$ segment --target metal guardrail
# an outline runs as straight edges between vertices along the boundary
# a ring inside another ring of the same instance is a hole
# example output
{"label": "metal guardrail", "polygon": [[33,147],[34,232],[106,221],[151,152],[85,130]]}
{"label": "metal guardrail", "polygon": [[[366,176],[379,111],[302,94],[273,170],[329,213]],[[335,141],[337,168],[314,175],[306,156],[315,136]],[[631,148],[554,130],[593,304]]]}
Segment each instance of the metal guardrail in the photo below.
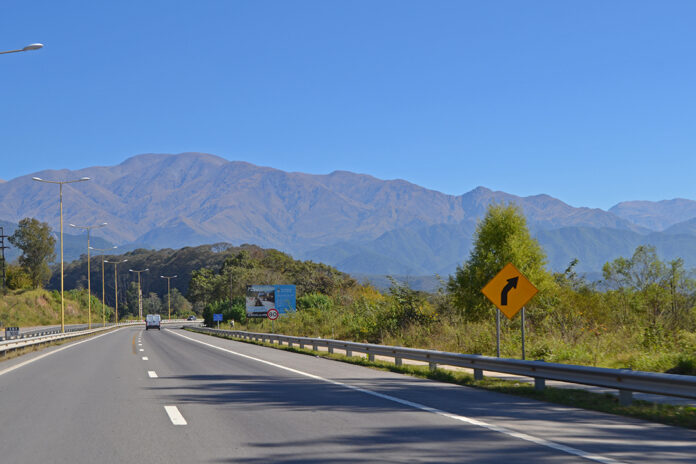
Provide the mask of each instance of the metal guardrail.
{"label": "metal guardrail", "polygon": [[[0,342],[11,340],[26,339],[49,335],[62,333],[59,327],[51,326],[51,327],[20,331],[19,335],[15,336],[7,337],[4,336],[4,331],[0,331]],[[202,321],[189,321],[185,319],[176,319],[172,320],[162,320],[161,324],[189,324],[202,323]],[[65,328],[65,333],[88,330],[88,324],[82,324],[80,325],[75,325]],[[105,328],[99,323],[94,323],[91,325],[95,328]],[[127,321],[135,324],[140,323],[144,324],[144,321]],[[114,323],[107,323],[105,327],[114,327]]]}
{"label": "metal guardrail", "polygon": [[301,349],[309,345],[315,352],[320,347],[326,347],[331,354],[335,349],[344,350],[347,356],[352,356],[352,352],[365,353],[371,361],[377,355],[394,358],[395,364],[400,366],[404,359],[427,362],[432,371],[439,365],[453,366],[473,369],[475,379],[483,379],[483,371],[487,371],[518,375],[533,378],[537,390],[544,390],[546,379],[571,383],[609,388],[619,390],[619,404],[626,405],[631,404],[633,391],[652,394],[696,399],[696,376],[692,376],[636,371],[628,369],[614,369],[502,358],[420,349],[351,342],[338,340],[281,335],[276,334],[221,330],[208,328],[196,328],[198,332],[280,344],[286,344],[291,347],[297,344]]}
{"label": "metal guardrail", "polygon": [[5,356],[8,352],[25,348],[32,346],[44,344],[60,340],[63,340],[87,335],[112,329],[112,328],[126,326],[133,326],[141,324],[141,322],[125,322],[127,323],[111,324],[106,326],[93,329],[83,330],[75,330],[71,332],[38,336],[27,339],[19,339],[0,344],[0,356]]}

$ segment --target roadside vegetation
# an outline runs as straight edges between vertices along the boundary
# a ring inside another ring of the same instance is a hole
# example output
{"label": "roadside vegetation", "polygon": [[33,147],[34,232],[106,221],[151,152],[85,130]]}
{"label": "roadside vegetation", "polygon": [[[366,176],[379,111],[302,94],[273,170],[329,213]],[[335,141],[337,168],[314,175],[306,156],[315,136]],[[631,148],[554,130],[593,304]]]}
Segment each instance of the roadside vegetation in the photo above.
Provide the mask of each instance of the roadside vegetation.
{"label": "roadside vegetation", "polygon": [[[14,326],[22,327],[60,324],[61,301],[59,292],[40,289],[21,289],[19,290],[10,290],[0,298],[0,327]],[[65,292],[65,324],[71,324],[87,323],[88,315],[87,292],[83,290],[70,290]],[[92,301],[92,323],[97,324],[102,322],[102,308],[101,301],[93,296]],[[106,318],[108,322],[113,312],[112,308],[106,307]]]}
{"label": "roadside vegetation", "polygon": [[[390,288],[384,291],[359,283],[347,275],[323,264],[295,260],[285,253],[253,246],[210,245],[173,250],[137,250],[118,256],[127,259],[130,267],[151,269],[143,286],[144,312],[168,313],[166,281],[158,275],[179,275],[172,282],[172,317],[196,314],[212,326],[212,313],[222,313],[225,327],[234,320],[234,328],[415,347],[494,356],[496,347],[494,306],[481,294],[481,288],[510,261],[540,290],[526,307],[526,358],[564,363],[696,375],[696,279],[693,271],[684,268],[683,260],[662,261],[651,246],[639,246],[632,255],[604,264],[602,282],[590,282],[575,271],[577,260],[570,262],[564,272],[548,272],[544,252],[530,235],[522,212],[512,205],[492,205],[477,228],[473,248],[453,275],[441,280],[440,290],[430,293],[414,290],[405,283],[392,280]],[[26,257],[9,267],[7,284],[12,291],[0,303],[0,317],[19,325],[55,323],[56,296],[31,297],[46,279],[44,266],[53,248],[41,245],[50,235],[42,223],[23,221],[15,233],[27,236],[12,243],[26,245]],[[298,311],[274,321],[245,319],[244,295],[247,284],[296,284]],[[521,357],[520,315],[509,321],[503,316],[501,331],[501,356],[515,358]],[[119,275],[119,317],[137,314],[137,289],[134,276],[124,272]],[[86,256],[66,266],[66,288],[86,288]],[[75,290],[75,309],[66,310],[67,321],[86,322],[84,290]],[[113,269],[107,269],[107,304],[113,295]],[[92,291],[97,287],[98,258],[92,256]],[[32,251],[44,250],[44,262]],[[92,306],[99,312],[102,304],[95,299]]]}
{"label": "roadside vegetation", "polygon": [[[508,261],[514,264],[541,290],[526,307],[527,358],[563,363],[696,375],[696,281],[692,272],[685,269],[681,260],[662,262],[651,247],[639,246],[631,257],[617,259],[604,265],[602,283],[591,283],[574,271],[577,261],[571,262],[565,272],[552,274],[546,270],[544,252],[530,235],[521,212],[512,206],[493,205],[478,227],[471,255],[436,293],[419,292],[395,280],[387,292],[381,292],[371,286],[354,284],[318,291],[300,291],[297,301],[298,311],[276,321],[236,319],[238,328],[254,331],[269,331],[304,336],[313,336],[495,356],[496,345],[494,308],[481,293],[481,289]],[[509,321],[503,316],[501,332],[501,356],[516,358],[521,356],[521,322],[518,316]],[[228,301],[241,306],[241,299]]]}

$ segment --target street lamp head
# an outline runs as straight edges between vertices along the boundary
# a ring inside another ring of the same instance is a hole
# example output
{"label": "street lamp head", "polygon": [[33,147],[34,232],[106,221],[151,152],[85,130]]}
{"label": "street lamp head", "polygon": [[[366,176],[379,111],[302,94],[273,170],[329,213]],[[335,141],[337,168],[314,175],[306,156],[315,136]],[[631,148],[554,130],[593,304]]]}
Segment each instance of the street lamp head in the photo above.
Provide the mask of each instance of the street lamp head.
{"label": "street lamp head", "polygon": [[44,180],[38,177],[32,177],[32,180],[38,181],[42,181]]}
{"label": "street lamp head", "polygon": [[91,178],[89,177],[83,177],[78,180],[80,181],[84,181],[91,180]]}
{"label": "street lamp head", "polygon": [[37,50],[43,48],[44,45],[40,43],[34,43],[24,47],[22,50],[24,51]]}

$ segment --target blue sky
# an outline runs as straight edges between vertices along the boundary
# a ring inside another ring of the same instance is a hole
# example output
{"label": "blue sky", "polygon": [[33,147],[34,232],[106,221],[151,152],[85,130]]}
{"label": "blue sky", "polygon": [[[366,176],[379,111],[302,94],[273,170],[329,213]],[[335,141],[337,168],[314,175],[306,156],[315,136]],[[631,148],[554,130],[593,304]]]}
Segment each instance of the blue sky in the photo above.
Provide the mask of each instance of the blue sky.
{"label": "blue sky", "polygon": [[546,193],[574,205],[607,208],[622,200],[658,200],[679,197],[696,199],[696,2],[686,1],[312,1],[31,1],[4,0],[0,20],[0,50],[19,48],[34,41],[46,44],[44,50],[0,56],[0,178],[7,180],[43,169],[114,165],[135,154],[198,151],[286,170],[314,173],[349,170],[387,179],[400,178],[450,194],[461,194],[479,185],[520,195]]}

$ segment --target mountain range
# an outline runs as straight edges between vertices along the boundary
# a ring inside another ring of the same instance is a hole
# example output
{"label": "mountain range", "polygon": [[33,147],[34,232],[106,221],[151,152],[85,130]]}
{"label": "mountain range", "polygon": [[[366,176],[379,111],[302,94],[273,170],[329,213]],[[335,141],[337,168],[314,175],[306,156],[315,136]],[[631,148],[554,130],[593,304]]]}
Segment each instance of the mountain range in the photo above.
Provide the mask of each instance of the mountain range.
{"label": "mountain range", "polygon": [[656,202],[638,201],[622,202],[607,210],[571,206],[546,194],[524,197],[479,187],[461,195],[448,195],[401,180],[383,180],[342,170],[323,175],[288,172],[202,153],[148,154],[135,156],[116,166],[88,167],[77,170],[47,170],[0,182],[0,219],[14,224],[24,217],[35,217],[58,228],[58,186],[31,181],[33,176],[56,181],[90,176],[90,181],[64,185],[64,221],[82,225],[108,222],[110,226],[93,231],[93,236],[130,249],[137,247],[174,248],[221,242],[236,244],[248,243],[280,249],[298,258],[324,262],[353,274],[448,275],[468,256],[476,225],[490,203],[513,203],[520,206],[534,235],[546,250],[552,270],[563,270],[574,257],[579,259],[578,270],[597,273],[606,261],[629,254],[640,244],[654,244],[663,258],[683,257],[688,266],[696,266],[696,200],[676,199]]}

